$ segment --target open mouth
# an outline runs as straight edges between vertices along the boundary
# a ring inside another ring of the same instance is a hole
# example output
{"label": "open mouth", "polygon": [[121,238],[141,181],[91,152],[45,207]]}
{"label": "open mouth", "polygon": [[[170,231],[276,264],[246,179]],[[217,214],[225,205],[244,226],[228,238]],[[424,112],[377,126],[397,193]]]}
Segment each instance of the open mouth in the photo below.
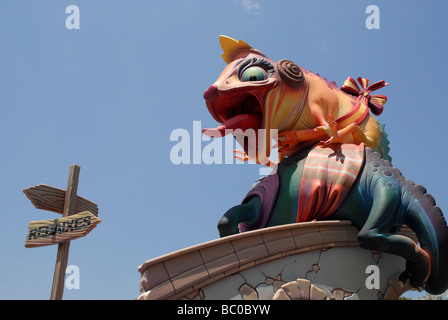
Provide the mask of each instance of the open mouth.
{"label": "open mouth", "polygon": [[222,124],[216,128],[203,130],[205,134],[211,137],[222,137],[231,133],[238,129],[245,131],[248,129],[252,129],[256,130],[262,128],[263,116],[261,102],[253,94],[247,93],[236,92],[230,94],[220,95],[211,100],[207,100],[207,106],[216,120]]}

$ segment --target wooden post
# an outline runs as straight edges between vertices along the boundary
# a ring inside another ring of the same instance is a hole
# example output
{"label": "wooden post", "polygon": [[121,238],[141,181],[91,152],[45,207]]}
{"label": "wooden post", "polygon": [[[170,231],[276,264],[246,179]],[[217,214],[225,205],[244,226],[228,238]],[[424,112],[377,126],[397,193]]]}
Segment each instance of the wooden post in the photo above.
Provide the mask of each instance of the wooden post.
{"label": "wooden post", "polygon": [[[62,243],[58,244],[58,249],[53,282],[51,296],[51,300],[61,300],[63,295],[65,276],[67,265],[69,252],[70,240]],[[63,217],[66,217],[74,214],[76,204],[78,183],[79,179],[80,167],[74,164],[70,166],[68,181],[64,202]]]}

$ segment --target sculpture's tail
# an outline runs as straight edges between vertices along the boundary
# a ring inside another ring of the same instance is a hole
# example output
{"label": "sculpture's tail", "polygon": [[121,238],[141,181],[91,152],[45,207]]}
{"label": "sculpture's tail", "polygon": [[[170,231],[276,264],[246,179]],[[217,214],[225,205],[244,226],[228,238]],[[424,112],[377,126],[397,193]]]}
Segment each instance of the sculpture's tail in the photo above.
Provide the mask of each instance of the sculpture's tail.
{"label": "sculpture's tail", "polygon": [[425,290],[429,293],[434,294],[440,294],[448,289],[448,227],[441,210],[436,204],[435,200],[430,194],[426,193],[426,189],[420,185],[415,185],[411,180],[405,180],[403,188],[403,202],[407,208],[404,217],[404,224],[408,225],[415,233],[418,238],[421,248],[428,252],[431,258],[431,272],[426,284]]}

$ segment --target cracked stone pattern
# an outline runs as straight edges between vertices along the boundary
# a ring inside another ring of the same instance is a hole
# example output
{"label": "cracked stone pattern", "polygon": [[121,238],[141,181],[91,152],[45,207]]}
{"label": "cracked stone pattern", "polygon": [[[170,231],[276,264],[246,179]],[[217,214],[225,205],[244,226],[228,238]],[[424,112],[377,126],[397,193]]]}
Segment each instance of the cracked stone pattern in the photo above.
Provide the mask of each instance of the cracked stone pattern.
{"label": "cracked stone pattern", "polygon": [[[220,299],[245,300],[323,300],[396,299],[404,292],[410,290],[408,283],[403,289],[397,282],[397,277],[390,277],[386,279],[379,279],[383,284],[379,290],[365,288],[365,280],[368,275],[364,272],[367,265],[381,263],[382,255],[377,252],[372,252],[359,248],[350,248],[350,250],[360,250],[356,254],[362,257],[356,261],[347,261],[349,255],[354,253],[345,252],[345,248],[329,248],[331,249],[310,252],[265,263],[243,271],[203,288],[203,299],[217,299],[216,290],[220,292]],[[395,258],[389,255],[388,259]],[[228,291],[224,293],[226,287]]]}
{"label": "cracked stone pattern", "polygon": [[[149,260],[138,268],[141,274],[140,287],[141,296],[137,299],[173,299],[196,300],[236,299],[240,300],[301,299],[332,299],[336,300],[369,299],[396,299],[410,288],[408,283],[403,286],[397,281],[397,277],[405,267],[404,259],[392,255],[361,249],[357,240],[357,229],[342,221],[312,222],[275,227],[215,240]],[[368,265],[376,265],[380,270],[380,289],[367,289],[365,282],[368,276],[365,272]],[[404,235],[412,238],[413,234],[404,230]]]}

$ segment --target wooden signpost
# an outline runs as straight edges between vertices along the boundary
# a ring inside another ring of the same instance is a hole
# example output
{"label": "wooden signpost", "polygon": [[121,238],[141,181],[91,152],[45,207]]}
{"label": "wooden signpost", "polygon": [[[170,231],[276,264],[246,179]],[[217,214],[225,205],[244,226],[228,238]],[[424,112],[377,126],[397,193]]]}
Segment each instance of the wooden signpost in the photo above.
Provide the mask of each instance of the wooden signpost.
{"label": "wooden signpost", "polygon": [[80,167],[76,165],[71,165],[69,175],[67,187],[66,191],[46,185],[39,185],[22,190],[37,209],[53,211],[62,214],[62,218],[51,220],[35,221],[30,223],[25,245],[25,247],[30,248],[58,244],[58,249],[51,295],[51,300],[61,300],[63,295],[64,283],[69,251],[70,241],[87,235],[101,220],[97,218],[98,214],[98,208],[96,204],[77,195]]}

